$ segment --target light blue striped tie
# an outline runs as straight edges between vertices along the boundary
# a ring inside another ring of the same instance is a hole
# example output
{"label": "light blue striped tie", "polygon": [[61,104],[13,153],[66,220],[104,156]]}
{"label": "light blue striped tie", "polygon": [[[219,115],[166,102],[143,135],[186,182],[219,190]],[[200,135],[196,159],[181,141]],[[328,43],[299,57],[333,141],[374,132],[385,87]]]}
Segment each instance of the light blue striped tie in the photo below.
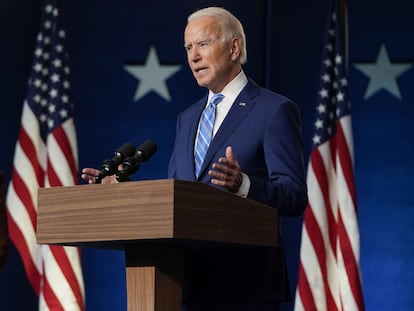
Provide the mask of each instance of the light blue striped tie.
{"label": "light blue striped tie", "polygon": [[211,98],[210,102],[203,112],[201,117],[198,135],[196,143],[195,154],[195,172],[197,179],[202,165],[210,143],[212,136],[213,129],[216,113],[216,106],[225,96],[219,93]]}

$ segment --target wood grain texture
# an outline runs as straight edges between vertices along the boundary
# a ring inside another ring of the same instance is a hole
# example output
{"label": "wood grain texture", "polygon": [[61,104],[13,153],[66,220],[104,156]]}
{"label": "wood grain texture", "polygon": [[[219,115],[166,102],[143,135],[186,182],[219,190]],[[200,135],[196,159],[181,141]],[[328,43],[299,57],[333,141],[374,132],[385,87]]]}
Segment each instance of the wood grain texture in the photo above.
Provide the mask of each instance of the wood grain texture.
{"label": "wood grain texture", "polygon": [[125,250],[126,254],[126,269],[127,291],[128,310],[151,311],[181,311],[182,297],[182,291],[184,275],[185,253],[184,249],[175,245],[153,245],[140,245],[140,247],[129,247]]}
{"label": "wood grain texture", "polygon": [[120,249],[125,251],[128,311],[181,311],[181,306],[185,255],[189,245],[198,245],[206,242],[215,245],[277,246],[278,236],[278,218],[277,211],[267,206],[226,192],[201,183],[168,179],[147,181],[48,188],[38,189],[37,242],[41,244],[55,244],[73,246],[85,246]]}
{"label": "wood grain texture", "polygon": [[186,240],[207,241],[247,245],[276,246],[278,238],[278,218],[277,211],[267,206],[232,194],[201,183],[168,179],[132,182],[112,184],[81,185],[69,187],[39,188],[38,197],[37,242],[41,244],[51,244],[106,247],[123,249],[129,242],[156,240]]}

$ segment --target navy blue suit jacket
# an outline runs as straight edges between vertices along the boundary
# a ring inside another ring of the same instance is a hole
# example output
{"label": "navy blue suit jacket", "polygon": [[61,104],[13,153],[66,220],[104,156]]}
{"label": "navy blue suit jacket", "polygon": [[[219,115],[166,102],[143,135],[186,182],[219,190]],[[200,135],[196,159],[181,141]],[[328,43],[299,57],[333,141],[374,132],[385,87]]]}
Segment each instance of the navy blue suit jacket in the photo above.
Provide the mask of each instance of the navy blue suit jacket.
{"label": "navy blue suit jacket", "polygon": [[[296,216],[303,212],[307,202],[307,194],[304,169],[303,150],[300,125],[300,116],[297,106],[287,98],[263,88],[250,80],[236,99],[209,147],[198,181],[210,184],[208,172],[214,162],[225,155],[226,146],[231,146],[243,172],[249,176],[251,182],[248,198],[267,204],[278,209],[280,216]],[[219,250],[215,256],[213,252],[192,254],[189,265],[190,285],[190,294],[209,296],[213,299],[238,299],[253,300],[261,299],[282,301],[286,296],[286,271],[283,259],[283,250],[279,249],[257,249]],[[196,181],[194,170],[194,146],[199,120],[207,101],[207,95],[180,114],[177,121],[176,136],[174,147],[169,166],[169,178]],[[249,273],[247,266],[255,266],[259,269]],[[221,289],[216,283],[223,285]]]}

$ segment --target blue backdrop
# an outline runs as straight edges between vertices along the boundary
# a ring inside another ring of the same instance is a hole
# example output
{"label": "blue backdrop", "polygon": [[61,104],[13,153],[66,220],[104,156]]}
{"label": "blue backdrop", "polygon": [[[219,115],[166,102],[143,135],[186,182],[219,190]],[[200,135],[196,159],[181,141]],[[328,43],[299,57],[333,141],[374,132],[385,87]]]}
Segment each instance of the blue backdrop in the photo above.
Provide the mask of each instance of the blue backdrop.
{"label": "blue backdrop", "polygon": [[[157,142],[159,149],[151,161],[143,164],[134,179],[165,178],[175,132],[175,120],[178,113],[206,92],[197,86],[187,66],[183,44],[183,32],[188,14],[197,8],[213,4],[223,6],[234,12],[244,24],[248,42],[248,62],[245,67],[246,73],[259,83],[292,98],[301,108],[306,154],[310,151],[326,23],[330,0],[311,1],[299,0],[280,1],[264,0],[253,1],[149,1],[69,0],[67,4],[67,25],[72,76],[72,88],[75,104],[80,166],[99,166],[103,159],[111,156],[116,148],[128,141],[138,145],[148,138]],[[355,151],[355,167],[361,240],[361,269],[367,310],[414,310],[414,272],[412,261],[414,254],[414,195],[412,190],[414,149],[413,134],[414,110],[413,71],[414,2],[406,0],[382,1],[349,1],[349,71]],[[0,167],[9,177],[35,41],[40,21],[40,0],[2,0],[0,4]],[[126,310],[124,258],[121,252],[83,249],[83,262],[88,310]],[[0,272],[0,292],[1,310],[37,310],[37,300],[26,279],[19,256],[11,245],[11,253],[5,266]],[[301,223],[302,219],[284,219],[284,237],[286,241],[292,291],[296,284]],[[127,66],[140,70],[148,69],[160,76],[170,70],[158,87],[145,91],[143,82],[126,70]]]}

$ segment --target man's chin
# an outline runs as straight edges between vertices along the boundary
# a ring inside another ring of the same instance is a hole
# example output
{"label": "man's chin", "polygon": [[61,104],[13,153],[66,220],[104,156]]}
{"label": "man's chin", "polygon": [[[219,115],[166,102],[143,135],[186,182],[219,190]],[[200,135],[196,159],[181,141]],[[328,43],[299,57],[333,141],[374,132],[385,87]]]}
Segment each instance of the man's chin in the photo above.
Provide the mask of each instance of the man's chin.
{"label": "man's chin", "polygon": [[199,74],[198,75],[194,75],[196,81],[199,86],[202,87],[212,90],[214,87],[216,83],[215,84],[216,80],[212,75],[203,74],[205,75]]}
{"label": "man's chin", "polygon": [[203,80],[201,79],[196,79],[197,83],[200,87],[203,87],[208,88],[208,85],[210,85]]}

